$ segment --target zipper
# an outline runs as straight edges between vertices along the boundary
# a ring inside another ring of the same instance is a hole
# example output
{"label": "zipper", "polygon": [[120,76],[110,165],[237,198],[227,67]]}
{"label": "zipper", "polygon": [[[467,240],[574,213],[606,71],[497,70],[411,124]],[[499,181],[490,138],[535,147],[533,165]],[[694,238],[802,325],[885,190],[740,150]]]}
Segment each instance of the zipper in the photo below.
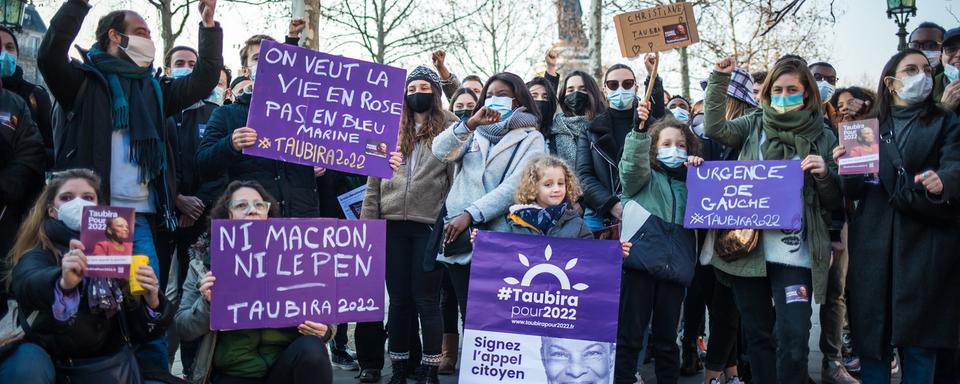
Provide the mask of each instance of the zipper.
{"label": "zipper", "polygon": [[672,184],[673,184],[672,180],[669,176],[667,177],[668,181],[668,185],[670,189],[671,199],[671,223],[675,223],[676,213],[676,196],[672,188]]}
{"label": "zipper", "polygon": [[406,207],[407,199],[409,188],[409,186],[412,181],[413,175],[412,173],[413,171],[411,167],[411,162],[407,161],[406,167],[407,173],[407,177],[404,184],[404,190],[402,202],[402,211],[401,209],[403,219],[406,220],[407,218],[407,212]]}

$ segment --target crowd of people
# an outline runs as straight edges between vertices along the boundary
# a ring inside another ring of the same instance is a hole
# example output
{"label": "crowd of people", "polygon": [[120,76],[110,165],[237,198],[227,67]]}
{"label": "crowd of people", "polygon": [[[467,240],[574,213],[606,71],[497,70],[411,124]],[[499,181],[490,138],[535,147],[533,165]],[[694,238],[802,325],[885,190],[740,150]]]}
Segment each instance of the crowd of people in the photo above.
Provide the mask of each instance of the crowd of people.
{"label": "crowd of people", "polygon": [[[81,61],[68,58],[91,4],[86,0],[64,0],[44,36],[36,59],[47,89],[24,81],[14,32],[0,27],[0,277],[0,383],[332,383],[334,368],[357,371],[359,383],[439,383],[439,376],[457,373],[460,332],[466,314],[474,236],[478,230],[589,239],[629,228],[644,228],[648,236],[622,235],[623,264],[613,382],[642,383],[638,368],[653,359],[657,383],[677,383],[681,376],[701,375],[704,383],[808,384],[812,304],[819,303],[822,383],[888,383],[898,371],[905,384],[960,383],[960,235],[960,31],[924,22],[911,33],[909,46],[885,61],[877,88],[837,87],[839,70],[829,63],[787,54],[764,71],[749,73],[732,57],[718,61],[703,86],[704,100],[667,95],[662,77],[640,77],[629,64],[610,65],[600,79],[581,71],[557,73],[558,52],[545,54],[546,73],[527,81],[510,72],[459,78],[447,67],[445,51],[432,53],[432,65],[408,70],[396,149],[388,154],[393,178],[368,177],[243,154],[259,137],[246,121],[256,83],[259,47],[270,35],[254,34],[243,44],[237,73],[223,66],[223,29],[215,20],[217,0],[198,0],[201,19],[196,47],[175,46],[158,60],[149,25],[135,11],[115,10],[98,20],[94,45],[76,49]],[[275,217],[346,217],[336,197],[365,184],[360,218],[386,220],[386,322],[334,324],[306,321],[296,327],[218,331],[210,329],[210,303],[217,281],[211,270],[210,219],[264,220]],[[687,168],[718,160],[797,160],[803,172],[803,227],[798,230],[696,230],[684,228]],[[126,281],[88,276],[87,250],[78,239],[83,207],[93,205],[135,208],[135,219],[109,222],[110,244],[150,259],[130,275],[143,290],[132,292]],[[837,161],[846,154],[881,154],[877,174],[839,175]],[[875,118],[881,130],[857,132],[857,148],[846,148],[837,138],[840,123]],[[305,21],[292,20],[283,43],[296,46]],[[576,372],[562,371],[556,382],[585,382]],[[180,352],[183,375],[170,374],[175,353]],[[645,56],[645,73],[655,73],[656,56]],[[382,374],[388,356],[392,374]]]}

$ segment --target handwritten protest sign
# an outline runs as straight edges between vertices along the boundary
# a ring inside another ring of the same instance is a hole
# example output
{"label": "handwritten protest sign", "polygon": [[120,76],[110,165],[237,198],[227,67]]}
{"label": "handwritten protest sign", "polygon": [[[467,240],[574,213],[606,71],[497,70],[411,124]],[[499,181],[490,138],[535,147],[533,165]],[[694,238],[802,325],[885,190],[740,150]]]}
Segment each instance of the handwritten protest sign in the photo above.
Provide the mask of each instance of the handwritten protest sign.
{"label": "handwritten protest sign", "polygon": [[619,242],[611,241],[570,239],[480,231],[476,239],[470,277],[468,306],[461,360],[459,383],[561,383],[572,377],[578,382],[613,383],[619,298],[621,254]]}
{"label": "handwritten protest sign", "polygon": [[213,291],[211,306],[211,329],[220,330],[287,327],[297,325],[306,320],[327,323],[382,321],[384,304],[384,283],[385,221],[356,221],[329,219],[271,219],[250,221],[232,220],[214,220],[211,229],[211,270],[217,278]]}
{"label": "handwritten protest sign", "polygon": [[845,154],[838,159],[839,175],[879,173],[879,158],[880,146],[879,123],[877,119],[842,122],[838,126],[841,136],[841,142],[845,149]]}
{"label": "handwritten protest sign", "polygon": [[658,52],[690,45],[699,41],[692,3],[677,3],[620,14],[614,17],[614,21],[621,53],[626,58],[638,57],[641,53]]}
{"label": "handwritten protest sign", "polygon": [[768,160],[764,161],[708,161],[697,167],[688,167],[687,178],[687,201],[684,226],[690,228],[770,229],[800,229],[802,225],[803,200],[802,195],[803,175],[799,160]]}
{"label": "handwritten protest sign", "polygon": [[82,210],[80,239],[84,246],[88,265],[86,276],[128,279],[132,253],[135,213],[134,209],[130,208],[99,206],[87,206]]}
{"label": "handwritten protest sign", "polygon": [[324,53],[265,40],[261,46],[255,86],[248,115],[248,126],[256,130],[258,137],[255,146],[244,149],[244,153],[283,161],[384,178],[393,177],[388,162],[388,153],[396,147],[404,93],[405,70],[384,65]]}

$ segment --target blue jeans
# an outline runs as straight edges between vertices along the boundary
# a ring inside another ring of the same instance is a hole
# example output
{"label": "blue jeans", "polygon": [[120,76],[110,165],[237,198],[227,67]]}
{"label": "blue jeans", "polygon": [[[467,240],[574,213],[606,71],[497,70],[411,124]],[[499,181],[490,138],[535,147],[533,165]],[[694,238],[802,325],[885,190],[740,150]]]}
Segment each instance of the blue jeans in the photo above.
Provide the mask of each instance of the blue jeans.
{"label": "blue jeans", "polygon": [[[900,352],[900,360],[902,384],[933,384],[937,353],[935,349],[912,347],[901,347]],[[862,384],[889,384],[891,379],[891,370],[892,348],[879,360],[861,357],[861,378]]]}
{"label": "blue jeans", "polygon": [[583,219],[585,223],[591,231],[595,231],[603,228],[604,226],[603,218],[594,211],[586,207]]}
{"label": "blue jeans", "polygon": [[[137,214],[135,221],[133,254],[148,256],[150,265],[156,275],[160,277],[160,265],[154,240],[152,229],[151,220],[154,214]],[[169,362],[167,354],[166,339],[162,337],[155,340],[135,346],[135,353],[139,359],[149,363],[160,369],[169,369]]]}
{"label": "blue jeans", "polygon": [[36,344],[28,343],[22,343],[4,360],[0,364],[0,383],[11,383],[26,384],[30,383],[45,384],[51,384],[55,382],[55,368],[51,358],[43,348]]}

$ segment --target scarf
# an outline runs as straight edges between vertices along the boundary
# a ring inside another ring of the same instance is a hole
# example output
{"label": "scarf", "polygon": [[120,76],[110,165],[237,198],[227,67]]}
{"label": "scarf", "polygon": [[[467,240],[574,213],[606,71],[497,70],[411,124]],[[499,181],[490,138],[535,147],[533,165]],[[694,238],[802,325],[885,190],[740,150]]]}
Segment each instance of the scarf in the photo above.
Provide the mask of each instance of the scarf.
{"label": "scarf", "polygon": [[687,175],[687,167],[683,165],[675,168],[672,168],[665,165],[659,160],[654,159],[658,164],[660,170],[671,179],[685,182]]}
{"label": "scarf", "polygon": [[478,126],[475,132],[479,135],[485,138],[492,144],[497,144],[510,131],[514,129],[526,127],[537,127],[538,121],[536,116],[525,112],[526,108],[521,106],[513,112],[513,114],[506,120],[487,125],[482,125]]}
{"label": "scarf", "polygon": [[[163,104],[163,95],[158,80],[151,74],[151,68],[140,67],[129,61],[109,54],[102,50],[99,44],[94,44],[86,54],[92,68],[105,77],[108,83],[112,100],[112,111],[113,131],[130,129],[131,144],[129,154],[130,161],[139,167],[139,181],[145,182],[152,180],[166,168],[166,150],[159,131],[160,121],[153,121],[149,108],[141,95],[126,95],[122,87],[120,78],[135,80],[149,80],[155,93],[157,106],[161,119],[164,111]],[[135,89],[139,81],[134,81],[131,89]],[[131,104],[136,108],[136,113],[131,113]],[[133,96],[133,103],[128,99]]]}
{"label": "scarf", "polygon": [[[87,292],[87,303],[92,313],[99,314],[104,314],[108,317],[112,317],[119,309],[123,301],[122,281],[116,279],[84,277],[79,288]],[[53,243],[58,245],[64,254],[68,249],[67,245],[71,239],[79,238],[80,233],[69,229],[61,220],[47,219],[44,225],[44,232]]]}
{"label": "scarf", "polygon": [[[761,145],[764,160],[790,160],[797,156],[802,159],[811,154],[819,154],[815,143],[825,131],[823,116],[821,110],[801,110],[782,113],[777,113],[768,104],[762,104],[762,128],[767,140]],[[803,219],[809,240],[811,254],[818,261],[823,261],[830,257],[830,242],[828,230],[820,209],[820,203],[815,186],[815,181],[810,173],[806,173],[804,177],[803,189],[804,209]]]}
{"label": "scarf", "polygon": [[541,234],[546,235],[554,227],[558,224],[563,214],[569,206],[569,202],[565,201],[560,204],[542,209],[539,205],[517,205],[510,208],[512,218],[520,225],[530,227],[537,230]]}
{"label": "scarf", "polygon": [[557,114],[553,121],[550,132],[553,135],[571,135],[576,140],[584,130],[588,129],[590,125],[590,121],[588,121],[586,116],[566,116],[561,114]]}

